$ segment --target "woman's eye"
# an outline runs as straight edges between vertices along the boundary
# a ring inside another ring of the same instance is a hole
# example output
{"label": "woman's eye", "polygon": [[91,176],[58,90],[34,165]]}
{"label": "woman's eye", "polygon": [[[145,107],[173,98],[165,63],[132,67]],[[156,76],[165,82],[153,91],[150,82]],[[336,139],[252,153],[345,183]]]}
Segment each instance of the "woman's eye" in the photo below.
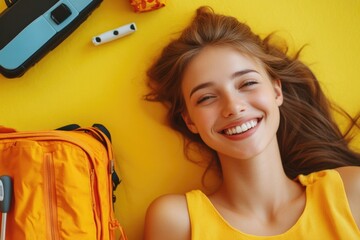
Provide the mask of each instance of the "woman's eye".
{"label": "woman's eye", "polygon": [[253,81],[248,81],[243,84],[242,87],[246,87],[254,85],[258,83],[259,82],[255,81],[251,80]]}
{"label": "woman's eye", "polygon": [[206,96],[202,97],[195,103],[200,104],[207,101],[208,100],[214,98],[214,96]]}

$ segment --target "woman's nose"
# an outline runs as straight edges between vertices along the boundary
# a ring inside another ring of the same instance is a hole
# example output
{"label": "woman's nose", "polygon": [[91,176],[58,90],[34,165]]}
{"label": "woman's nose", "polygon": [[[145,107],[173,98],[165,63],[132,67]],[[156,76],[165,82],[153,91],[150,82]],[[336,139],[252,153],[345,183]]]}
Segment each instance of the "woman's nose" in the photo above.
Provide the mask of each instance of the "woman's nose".
{"label": "woman's nose", "polygon": [[225,117],[229,117],[235,115],[237,115],[245,111],[246,107],[245,101],[239,96],[235,94],[236,95],[229,95],[223,98],[222,115]]}

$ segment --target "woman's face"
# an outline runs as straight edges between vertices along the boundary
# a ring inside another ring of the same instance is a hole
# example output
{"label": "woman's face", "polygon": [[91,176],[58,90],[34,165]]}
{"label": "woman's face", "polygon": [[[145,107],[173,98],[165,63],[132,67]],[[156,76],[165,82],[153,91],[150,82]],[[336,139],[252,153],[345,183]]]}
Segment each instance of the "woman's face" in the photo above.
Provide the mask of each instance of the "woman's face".
{"label": "woman's face", "polygon": [[190,131],[198,134],[208,146],[217,151],[220,157],[224,155],[229,157],[246,159],[251,158],[264,151],[271,142],[276,140],[276,133],[279,123],[279,107],[283,101],[280,81],[270,79],[263,66],[252,58],[237,51],[230,47],[222,46],[213,46],[205,48],[192,60],[184,73],[182,84],[182,92],[186,103],[187,111],[183,113],[183,117]]}

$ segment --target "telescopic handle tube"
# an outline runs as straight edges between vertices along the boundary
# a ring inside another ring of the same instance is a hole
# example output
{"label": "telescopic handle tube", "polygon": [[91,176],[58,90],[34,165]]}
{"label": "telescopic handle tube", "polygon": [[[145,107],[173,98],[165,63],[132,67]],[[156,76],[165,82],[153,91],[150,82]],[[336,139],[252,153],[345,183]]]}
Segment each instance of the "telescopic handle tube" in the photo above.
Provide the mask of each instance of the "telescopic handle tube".
{"label": "telescopic handle tube", "polygon": [[0,240],[5,240],[6,230],[6,228],[7,214],[10,209],[12,194],[12,182],[10,176],[9,176],[3,175],[5,176],[0,176],[0,212],[2,213],[2,217],[1,230]]}
{"label": "telescopic handle tube", "polygon": [[5,213],[6,213],[9,211],[11,202],[12,194],[12,182],[10,176],[7,176],[5,175],[0,177],[0,212]]}

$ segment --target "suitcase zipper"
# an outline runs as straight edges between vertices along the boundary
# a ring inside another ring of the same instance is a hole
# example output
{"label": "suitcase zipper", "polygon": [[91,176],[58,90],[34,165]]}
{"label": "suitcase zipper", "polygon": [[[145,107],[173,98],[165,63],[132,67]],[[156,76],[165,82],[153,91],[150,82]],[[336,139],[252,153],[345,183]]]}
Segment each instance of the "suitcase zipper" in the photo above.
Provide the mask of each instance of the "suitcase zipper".
{"label": "suitcase zipper", "polygon": [[101,218],[100,213],[100,212],[97,202],[98,204],[98,201],[95,192],[96,187],[95,176],[95,171],[96,170],[92,169],[90,171],[91,190],[92,198],[92,202],[94,214],[95,223],[97,231],[97,239],[101,239],[101,232],[98,230],[101,229],[100,219],[98,218]]}
{"label": "suitcase zipper", "polygon": [[57,226],[57,218],[56,197],[55,186],[54,171],[52,154],[50,153],[45,153],[44,156],[44,185],[45,193],[44,191],[45,203],[45,208],[47,223],[47,235],[49,240],[58,240],[59,238]]}
{"label": "suitcase zipper", "polygon": [[[113,183],[112,182],[112,174],[114,171],[114,164],[113,154],[112,150],[111,143],[107,137],[102,137],[103,133],[99,130],[95,128],[93,129],[78,129],[78,131],[83,131],[91,135],[104,145],[104,146],[107,150],[108,154],[108,161],[109,166],[108,173],[109,183]],[[113,189],[113,185],[109,184],[108,189],[109,187],[108,193],[110,197],[109,200],[109,205],[110,209],[109,216],[109,236],[110,240],[114,240],[115,238],[115,231],[119,229],[120,235],[120,240],[127,240],[127,238],[118,220],[116,219],[114,210],[113,193],[114,195]]]}

